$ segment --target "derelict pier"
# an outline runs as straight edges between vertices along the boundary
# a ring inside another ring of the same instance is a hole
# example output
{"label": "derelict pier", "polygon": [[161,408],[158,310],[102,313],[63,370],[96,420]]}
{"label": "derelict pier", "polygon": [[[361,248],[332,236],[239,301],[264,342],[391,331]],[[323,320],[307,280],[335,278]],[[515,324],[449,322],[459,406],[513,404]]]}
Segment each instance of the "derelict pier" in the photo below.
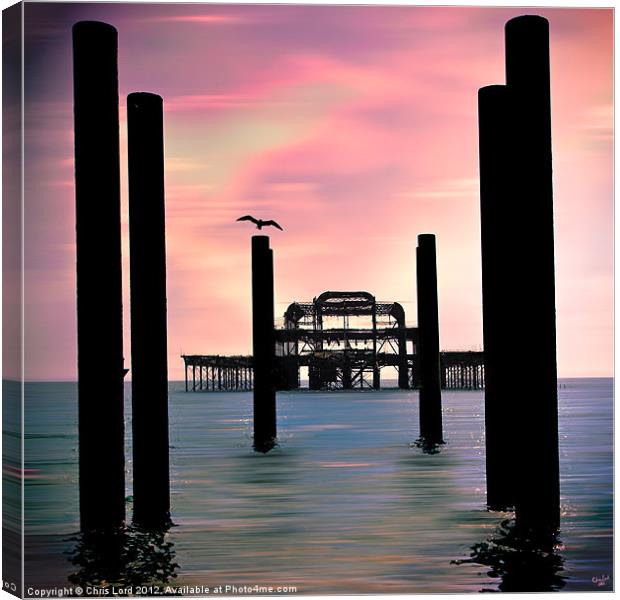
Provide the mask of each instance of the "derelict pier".
{"label": "derelict pier", "polygon": [[[368,292],[344,292],[326,291],[309,302],[292,302],[284,313],[283,327],[275,328],[276,360],[275,368],[278,390],[295,390],[301,387],[302,369],[307,370],[308,387],[312,390],[361,389],[381,389],[382,370],[390,366],[397,375],[398,387],[402,389],[417,388],[419,371],[417,350],[418,332],[417,327],[406,327],[404,308],[399,303],[378,301]],[[185,365],[185,391],[203,391],[248,390],[253,388],[253,358],[249,356],[182,355]],[[443,389],[482,389],[484,385],[484,371],[483,352],[441,352],[441,383]]]}

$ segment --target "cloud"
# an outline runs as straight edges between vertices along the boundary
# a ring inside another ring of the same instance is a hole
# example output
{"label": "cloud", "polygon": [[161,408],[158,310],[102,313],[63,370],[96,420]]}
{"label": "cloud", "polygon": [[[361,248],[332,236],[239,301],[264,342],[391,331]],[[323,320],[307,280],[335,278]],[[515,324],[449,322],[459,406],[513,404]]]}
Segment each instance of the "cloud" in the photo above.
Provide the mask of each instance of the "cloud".
{"label": "cloud", "polygon": [[427,198],[431,199],[454,198],[461,198],[465,196],[471,197],[472,196],[478,197],[479,191],[479,180],[476,178],[464,178],[466,179],[442,180],[442,179],[435,181],[432,190],[425,186],[423,189],[403,192],[398,195],[403,198]]}
{"label": "cloud", "polygon": [[149,19],[143,19],[152,22],[175,23],[185,23],[201,25],[222,25],[237,24],[247,22],[246,18],[237,15],[225,14],[196,14],[192,15],[177,15],[153,17]]}

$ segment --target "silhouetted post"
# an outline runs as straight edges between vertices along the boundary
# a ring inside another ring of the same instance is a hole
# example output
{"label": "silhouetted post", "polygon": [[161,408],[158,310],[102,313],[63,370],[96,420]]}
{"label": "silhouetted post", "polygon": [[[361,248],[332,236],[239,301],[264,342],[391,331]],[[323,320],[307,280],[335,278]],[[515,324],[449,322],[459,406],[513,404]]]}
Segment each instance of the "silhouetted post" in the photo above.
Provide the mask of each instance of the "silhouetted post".
{"label": "silhouetted post", "polygon": [[407,358],[407,341],[404,323],[400,326],[400,330],[398,340],[398,361],[399,365],[398,370],[398,385],[399,389],[409,389],[408,359]]}
{"label": "silhouetted post", "polygon": [[418,246],[416,250],[417,270],[418,333],[419,337],[418,346],[420,373],[419,407],[420,415],[420,435],[425,444],[443,444],[441,402],[439,337],[437,282],[435,236],[431,234],[420,234],[418,238]]}
{"label": "silhouetted post", "polygon": [[[372,316],[372,332],[373,336],[372,341],[372,352],[373,368],[372,385],[374,390],[380,390],[380,371],[377,356],[377,325],[376,302],[373,301]],[[363,372],[360,377],[360,386],[363,386]]]}
{"label": "silhouetted post", "polygon": [[273,253],[269,246],[269,236],[255,235],[252,239],[252,287],[253,333],[254,391],[254,446],[257,451],[266,452],[273,448],[276,438],[276,398],[275,389],[276,385],[274,369],[275,363],[274,314],[274,294]]}
{"label": "silhouetted post", "polygon": [[106,23],[84,21],[73,26],[76,216],[78,384],[79,425],[79,475],[80,521],[83,530],[110,528],[121,525],[125,519],[123,346],[119,154],[118,84],[117,69],[117,30]]}
{"label": "silhouetted post", "polygon": [[343,389],[347,390],[352,389],[352,374],[351,367],[347,359],[342,365],[342,383]]}
{"label": "silhouetted post", "polygon": [[539,528],[559,526],[559,474],[555,305],[553,210],[550,97],[549,25],[547,20],[539,16],[521,16],[506,23],[506,61],[507,85],[515,99],[515,122],[517,126],[514,142],[514,159],[516,171],[519,175],[515,180],[520,204],[519,208],[528,227],[523,232],[526,242],[521,247],[522,272],[516,274],[527,288],[521,296],[521,314],[528,327],[528,358],[535,368],[531,369],[527,392],[520,396],[518,427],[520,431],[527,431],[528,442],[520,446],[520,481],[517,487],[516,502],[517,521],[522,525]]}
{"label": "silhouetted post", "polygon": [[518,175],[513,155],[515,134],[514,109],[510,90],[504,85],[493,85],[479,89],[479,140],[481,239],[485,384],[486,471],[487,487],[487,506],[494,510],[508,510],[515,506],[516,470],[521,450],[517,438],[522,432],[514,426],[515,411],[519,410],[522,389],[512,383],[514,365],[521,362],[525,354],[517,336],[508,333],[515,330],[530,330],[521,313],[521,288],[526,282],[518,276],[522,261],[524,242],[522,225],[523,215],[519,208],[524,200],[515,192]]}
{"label": "silhouetted post", "polygon": [[[127,99],[130,258],[132,375],[133,486],[134,521],[143,526],[154,527],[168,525],[170,508],[169,491],[168,388],[167,352],[166,266],[165,229],[163,118],[162,97],[148,93],[131,93]],[[203,387],[203,369],[200,365],[200,391]]]}
{"label": "silhouetted post", "polygon": [[378,390],[380,389],[380,383],[381,379],[380,376],[380,370],[376,362],[373,366],[373,389]]}

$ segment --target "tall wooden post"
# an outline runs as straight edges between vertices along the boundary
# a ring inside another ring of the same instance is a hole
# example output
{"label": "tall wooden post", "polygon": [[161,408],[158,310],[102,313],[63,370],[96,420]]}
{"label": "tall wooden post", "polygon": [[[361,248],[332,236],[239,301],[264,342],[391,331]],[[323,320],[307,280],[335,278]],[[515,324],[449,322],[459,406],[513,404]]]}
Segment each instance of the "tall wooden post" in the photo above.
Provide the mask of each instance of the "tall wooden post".
{"label": "tall wooden post", "polygon": [[514,365],[522,361],[523,349],[518,340],[506,333],[508,327],[512,328],[518,323],[518,330],[530,329],[522,319],[519,287],[524,283],[516,274],[521,270],[522,227],[512,223],[522,220],[522,213],[518,208],[520,201],[515,192],[517,174],[513,158],[515,131],[513,97],[508,87],[503,85],[493,85],[479,89],[479,131],[481,238],[484,358],[486,372],[485,405],[487,504],[492,510],[507,510],[514,507],[516,487],[516,463],[520,452],[511,422],[519,404],[519,391],[509,383]]}
{"label": "tall wooden post", "polygon": [[418,238],[418,246],[416,250],[417,266],[417,284],[418,328],[419,340],[418,344],[420,375],[419,403],[420,407],[420,435],[425,444],[443,444],[441,400],[440,357],[436,262],[435,236],[431,234],[420,234]]}
{"label": "tall wooden post", "polygon": [[513,158],[515,170],[519,175],[515,180],[520,203],[519,210],[524,216],[526,242],[520,246],[522,270],[518,274],[523,284],[521,314],[531,333],[528,340],[528,357],[535,366],[528,382],[528,393],[522,394],[519,410],[520,431],[527,431],[530,443],[520,445],[519,480],[516,496],[516,516],[519,523],[528,527],[559,527],[560,515],[556,341],[552,167],[550,89],[549,22],[541,16],[523,16],[510,20],[506,25],[506,73],[507,85],[515,99],[514,119],[516,124]]}
{"label": "tall wooden post", "polygon": [[266,452],[275,446],[276,434],[276,414],[275,373],[274,300],[273,252],[269,247],[269,236],[255,235],[252,239],[252,297],[253,319],[254,405],[254,446],[257,451]]}
{"label": "tall wooden post", "polygon": [[[559,479],[555,321],[554,251],[551,151],[548,21],[539,16],[523,16],[509,21],[506,26],[506,85],[481,88],[479,97],[482,263],[485,363],[484,368],[487,459],[487,500],[490,508],[499,509],[515,507],[518,525],[537,531],[555,529],[559,526]],[[529,371],[526,390],[514,385],[511,368],[526,356],[535,367]],[[507,336],[506,330],[527,331],[528,335]],[[523,432],[527,432],[527,441],[523,441]]]}
{"label": "tall wooden post", "polygon": [[[131,93],[127,99],[130,255],[132,374],[133,477],[134,521],[142,526],[163,526],[169,522],[170,501],[169,494],[168,390],[165,221],[163,115],[163,102],[160,96],[149,93]],[[199,390],[203,390],[203,367],[199,366]]]}
{"label": "tall wooden post", "polygon": [[125,518],[124,439],[124,418],[121,245],[118,82],[117,69],[117,30],[107,23],[83,21],[74,25],[73,32],[76,217],[78,385],[79,428],[79,475],[80,521],[82,530],[113,528],[121,525]]}

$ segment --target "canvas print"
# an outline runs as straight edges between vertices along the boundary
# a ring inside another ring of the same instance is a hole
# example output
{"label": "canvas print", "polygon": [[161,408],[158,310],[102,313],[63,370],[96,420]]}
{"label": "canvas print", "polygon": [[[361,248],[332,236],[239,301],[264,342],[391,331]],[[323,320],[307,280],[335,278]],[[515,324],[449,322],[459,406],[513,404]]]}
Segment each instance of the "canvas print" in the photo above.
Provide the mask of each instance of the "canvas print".
{"label": "canvas print", "polygon": [[19,597],[323,595],[509,592],[613,591],[613,9],[605,8],[270,4],[21,2],[3,10],[3,590]]}

